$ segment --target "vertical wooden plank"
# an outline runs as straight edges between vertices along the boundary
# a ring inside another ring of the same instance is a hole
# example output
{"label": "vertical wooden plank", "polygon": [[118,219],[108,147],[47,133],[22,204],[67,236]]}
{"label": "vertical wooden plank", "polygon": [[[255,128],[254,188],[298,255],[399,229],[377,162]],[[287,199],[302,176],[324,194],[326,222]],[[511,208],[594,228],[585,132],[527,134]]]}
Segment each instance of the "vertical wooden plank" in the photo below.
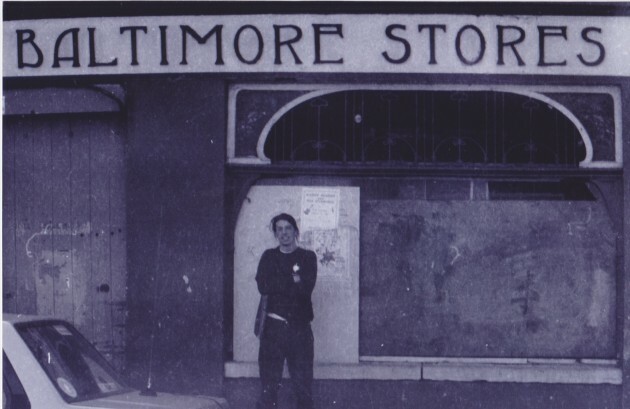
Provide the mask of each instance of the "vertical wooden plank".
{"label": "vertical wooden plank", "polygon": [[17,289],[16,300],[16,313],[35,314],[37,310],[36,284],[36,264],[38,256],[35,248],[31,249],[31,245],[36,242],[41,229],[35,219],[33,198],[34,194],[34,128],[32,121],[22,120],[17,123],[15,129],[14,151],[15,175],[14,191],[15,199],[15,265]]}
{"label": "vertical wooden plank", "polygon": [[2,238],[3,242],[2,249],[3,265],[2,274],[3,312],[14,313],[18,312],[17,305],[17,294],[18,290],[17,281],[16,258],[16,185],[15,187],[16,173],[15,169],[16,161],[16,126],[15,122],[9,122],[5,120],[4,124],[3,151],[3,191],[4,191],[2,204],[3,218]]}
{"label": "vertical wooden plank", "polygon": [[126,221],[124,155],[123,139],[121,135],[119,120],[116,118],[106,123],[108,136],[112,154],[109,163],[109,191],[108,200],[110,247],[109,251],[111,292],[110,293],[110,306],[112,326],[113,364],[119,369],[123,369],[125,362],[124,358],[125,346],[125,322],[127,306],[126,281]]}
{"label": "vertical wooden plank", "polygon": [[90,200],[91,212],[91,222],[93,229],[91,240],[91,257],[93,288],[87,290],[94,292],[93,318],[94,322],[94,344],[110,361],[113,357],[112,352],[111,286],[110,257],[109,210],[110,170],[110,161],[114,155],[111,145],[109,144],[108,131],[102,122],[92,122],[89,128],[91,144],[91,159],[90,168],[91,190]]}
{"label": "vertical wooden plank", "polygon": [[51,123],[52,187],[52,233],[51,237],[54,289],[54,316],[74,322],[73,295],[74,282],[73,277],[72,252],[71,201],[71,157],[69,127],[68,120],[62,118]]}
{"label": "vertical wooden plank", "polygon": [[41,232],[31,240],[30,244],[36,265],[36,275],[37,313],[41,315],[54,316],[54,292],[55,282],[54,277],[57,272],[54,266],[54,257],[52,246],[53,241],[52,228],[52,193],[53,189],[52,168],[52,150],[51,127],[50,122],[37,121],[34,131],[33,160],[33,175],[34,187],[33,191],[34,219]]}
{"label": "vertical wooden plank", "polygon": [[[623,161],[624,173],[622,186],[623,190],[622,194],[624,229],[626,234],[623,235],[623,263],[619,269],[619,274],[618,283],[622,287],[623,295],[617,299],[622,303],[619,307],[620,320],[623,324],[619,332],[619,342],[618,353],[622,358],[622,368],[623,378],[621,407],[626,408],[630,407],[630,256],[630,234],[627,234],[628,221],[630,221],[630,206],[626,205],[630,202],[630,184],[628,180],[628,176],[630,168],[630,138],[624,138],[623,153]],[[622,89],[622,99],[621,106],[626,107],[630,105],[630,85],[623,84]],[[622,117],[623,129],[630,129],[630,110],[622,109]]]}
{"label": "vertical wooden plank", "polygon": [[79,122],[75,118],[71,122],[70,153],[72,158],[71,189],[71,216],[74,233],[72,237],[72,248],[71,261],[74,284],[73,288],[74,324],[89,340],[94,340],[93,309],[93,303],[95,291],[92,281],[91,249],[90,245],[92,230],[90,215],[90,142],[91,136],[84,120]]}

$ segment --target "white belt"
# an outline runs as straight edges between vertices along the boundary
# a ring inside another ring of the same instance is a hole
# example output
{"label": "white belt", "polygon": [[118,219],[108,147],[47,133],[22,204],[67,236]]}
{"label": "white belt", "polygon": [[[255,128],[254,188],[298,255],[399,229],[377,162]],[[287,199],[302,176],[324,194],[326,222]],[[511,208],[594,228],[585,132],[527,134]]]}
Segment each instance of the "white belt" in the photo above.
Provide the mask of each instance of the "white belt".
{"label": "white belt", "polygon": [[271,318],[285,322],[285,323],[288,322],[286,319],[274,313],[267,313],[267,316]]}

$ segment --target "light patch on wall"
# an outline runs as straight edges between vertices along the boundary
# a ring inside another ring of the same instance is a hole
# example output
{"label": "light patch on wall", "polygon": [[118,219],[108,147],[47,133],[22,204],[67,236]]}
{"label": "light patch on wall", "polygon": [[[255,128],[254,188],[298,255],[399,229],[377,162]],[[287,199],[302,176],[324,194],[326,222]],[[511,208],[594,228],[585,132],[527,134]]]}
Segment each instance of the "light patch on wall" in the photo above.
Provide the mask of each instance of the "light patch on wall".
{"label": "light patch on wall", "polygon": [[187,275],[183,275],[183,277],[182,277],[186,286],[186,292],[188,293],[192,293],[192,289],[190,285],[190,281]]}
{"label": "light patch on wall", "polygon": [[596,327],[607,320],[609,313],[609,306],[608,297],[614,293],[613,285],[610,275],[600,268],[597,268],[593,273],[593,288],[590,307],[587,319],[587,323],[589,327]]}

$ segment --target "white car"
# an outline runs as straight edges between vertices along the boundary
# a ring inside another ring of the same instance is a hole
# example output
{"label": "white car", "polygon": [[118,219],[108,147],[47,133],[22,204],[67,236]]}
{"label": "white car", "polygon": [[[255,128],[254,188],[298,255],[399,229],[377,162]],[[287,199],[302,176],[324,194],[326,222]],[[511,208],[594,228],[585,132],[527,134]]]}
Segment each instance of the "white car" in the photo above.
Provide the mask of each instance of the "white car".
{"label": "white car", "polygon": [[99,352],[69,323],[61,320],[21,315],[3,314],[3,409],[92,409],[96,408],[113,409],[230,409],[226,399],[207,396],[191,396],[162,393],[152,396],[126,386],[113,368]]}

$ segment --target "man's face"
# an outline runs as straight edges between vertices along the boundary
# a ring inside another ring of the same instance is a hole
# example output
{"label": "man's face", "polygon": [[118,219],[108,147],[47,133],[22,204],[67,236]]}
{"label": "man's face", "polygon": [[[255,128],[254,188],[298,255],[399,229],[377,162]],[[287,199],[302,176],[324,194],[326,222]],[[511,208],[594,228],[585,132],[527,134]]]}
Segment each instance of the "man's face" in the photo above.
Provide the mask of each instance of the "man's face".
{"label": "man's face", "polygon": [[298,235],[296,230],[288,221],[284,220],[278,220],[275,225],[275,236],[281,246],[289,246],[293,244],[296,240]]}

